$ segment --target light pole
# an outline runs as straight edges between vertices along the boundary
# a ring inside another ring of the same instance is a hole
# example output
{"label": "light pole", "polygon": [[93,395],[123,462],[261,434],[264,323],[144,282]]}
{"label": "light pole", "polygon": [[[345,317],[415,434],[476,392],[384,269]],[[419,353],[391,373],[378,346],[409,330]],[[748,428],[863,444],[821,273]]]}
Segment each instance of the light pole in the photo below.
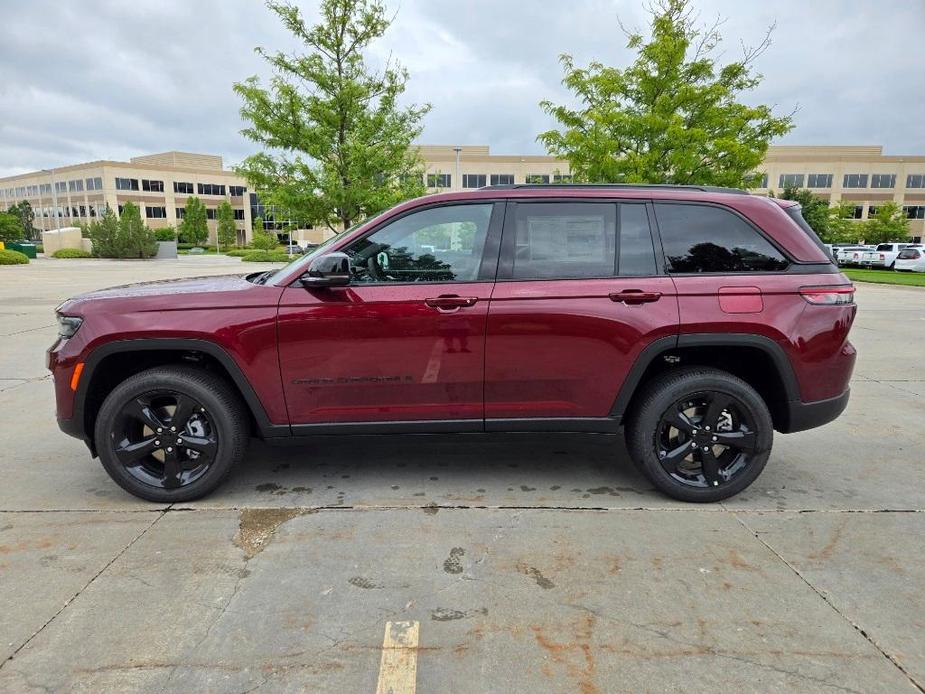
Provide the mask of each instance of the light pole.
{"label": "light pole", "polygon": [[460,155],[462,148],[461,146],[455,146],[453,149],[456,155],[456,173],[455,171],[456,181],[454,187],[461,187],[460,172]]}

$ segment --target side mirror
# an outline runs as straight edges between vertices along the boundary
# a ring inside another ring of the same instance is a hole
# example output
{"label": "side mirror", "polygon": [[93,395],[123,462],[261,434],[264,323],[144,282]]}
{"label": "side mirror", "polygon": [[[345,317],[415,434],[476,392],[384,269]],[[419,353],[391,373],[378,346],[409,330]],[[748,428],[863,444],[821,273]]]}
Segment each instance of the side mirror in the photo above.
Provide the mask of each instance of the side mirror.
{"label": "side mirror", "polygon": [[313,288],[347,286],[350,282],[350,259],[344,252],[331,252],[317,257],[312,260],[307,271],[299,279],[304,288]]}

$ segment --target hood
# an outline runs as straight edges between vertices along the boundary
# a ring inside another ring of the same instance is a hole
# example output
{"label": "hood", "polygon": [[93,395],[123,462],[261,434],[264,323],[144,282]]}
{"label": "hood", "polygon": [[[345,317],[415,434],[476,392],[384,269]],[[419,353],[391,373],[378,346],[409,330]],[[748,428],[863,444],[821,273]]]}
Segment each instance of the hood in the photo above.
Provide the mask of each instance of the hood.
{"label": "hood", "polygon": [[212,304],[224,306],[247,303],[243,297],[235,299],[236,293],[249,291],[261,287],[250,282],[241,275],[221,275],[169,280],[163,280],[123,285],[93,291],[78,295],[66,301],[57,308],[59,312],[79,311],[92,305],[104,310],[110,302],[119,301],[121,305],[127,302],[139,308],[149,309],[156,306],[160,308],[203,307]]}

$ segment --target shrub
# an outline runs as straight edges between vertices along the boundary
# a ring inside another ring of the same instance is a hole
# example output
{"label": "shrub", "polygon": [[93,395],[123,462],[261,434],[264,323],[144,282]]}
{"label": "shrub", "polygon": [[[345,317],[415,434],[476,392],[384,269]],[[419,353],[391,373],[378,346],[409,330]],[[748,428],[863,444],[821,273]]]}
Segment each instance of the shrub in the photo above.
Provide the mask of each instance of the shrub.
{"label": "shrub", "polygon": [[254,249],[233,249],[226,252],[225,255],[232,257],[241,257],[255,253]]}
{"label": "shrub", "polygon": [[240,257],[243,262],[280,262],[285,263],[291,259],[285,251],[274,251],[254,250]]}
{"label": "shrub", "polygon": [[271,251],[280,247],[278,238],[275,234],[264,231],[255,231],[253,235],[252,245],[256,249],[267,251]]}
{"label": "shrub", "polygon": [[56,251],[52,254],[54,258],[91,258],[92,254],[81,249],[71,248],[63,248]]}
{"label": "shrub", "polygon": [[217,248],[213,245],[197,244],[182,242],[178,242],[177,246],[178,250],[188,250],[194,248],[202,248],[208,252],[214,252]]}
{"label": "shrub", "polygon": [[155,240],[166,242],[175,241],[177,238],[177,231],[171,226],[154,230]]}
{"label": "shrub", "polygon": [[39,253],[44,253],[44,249],[42,244],[36,244],[36,252]]}
{"label": "shrub", "polygon": [[0,265],[29,264],[29,258],[24,254],[17,251],[6,249],[0,249]]}

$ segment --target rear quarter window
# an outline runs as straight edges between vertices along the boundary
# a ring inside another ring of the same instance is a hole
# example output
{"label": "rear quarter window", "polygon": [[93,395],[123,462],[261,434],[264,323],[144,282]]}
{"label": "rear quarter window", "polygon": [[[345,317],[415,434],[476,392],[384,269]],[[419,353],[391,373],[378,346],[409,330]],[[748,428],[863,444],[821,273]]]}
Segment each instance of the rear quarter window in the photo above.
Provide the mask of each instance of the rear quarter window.
{"label": "rear quarter window", "polygon": [[681,203],[655,203],[655,209],[666,260],[668,271],[674,273],[716,273],[782,271],[788,267],[789,262],[775,247],[749,224],[731,211],[716,206]]}

